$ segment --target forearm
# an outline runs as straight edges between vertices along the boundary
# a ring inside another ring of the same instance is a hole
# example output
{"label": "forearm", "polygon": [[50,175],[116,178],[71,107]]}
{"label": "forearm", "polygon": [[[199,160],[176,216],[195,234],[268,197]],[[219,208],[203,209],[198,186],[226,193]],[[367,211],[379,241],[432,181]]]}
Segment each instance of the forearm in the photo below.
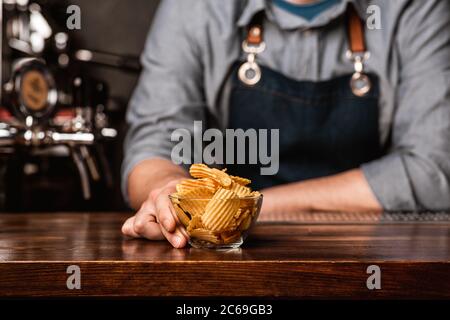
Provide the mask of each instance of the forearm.
{"label": "forearm", "polygon": [[263,214],[270,215],[275,215],[281,213],[292,213],[304,211],[324,211],[377,212],[382,211],[382,207],[373,194],[361,170],[357,169],[337,175],[284,185],[270,188],[263,190],[264,197]]}
{"label": "forearm", "polygon": [[186,171],[182,168],[165,159],[156,158],[143,161],[136,165],[130,173],[128,179],[128,193],[131,207],[138,210],[141,205],[148,197],[150,192],[155,189],[161,188],[169,182],[179,179],[185,179],[188,175]]}

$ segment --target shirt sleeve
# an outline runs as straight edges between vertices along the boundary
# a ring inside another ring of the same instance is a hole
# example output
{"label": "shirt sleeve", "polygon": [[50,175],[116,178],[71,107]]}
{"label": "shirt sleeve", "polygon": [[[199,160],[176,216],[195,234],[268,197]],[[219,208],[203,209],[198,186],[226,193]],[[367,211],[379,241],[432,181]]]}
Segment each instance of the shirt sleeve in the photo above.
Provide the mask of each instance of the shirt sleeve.
{"label": "shirt sleeve", "polygon": [[450,1],[433,0],[431,1],[410,1],[399,23],[396,39],[400,61],[399,80],[396,90],[396,108],[392,126],[391,148],[388,155],[380,159],[362,166],[363,171],[373,191],[385,210],[394,211],[419,210],[444,210],[450,208]]}
{"label": "shirt sleeve", "polygon": [[191,1],[163,0],[158,9],[141,58],[143,69],[137,86],[130,101],[126,118],[128,129],[124,144],[124,160],[122,166],[122,176],[121,187],[125,200],[128,201],[127,187],[128,183],[128,177],[132,169],[140,162],[147,159],[158,157],[170,159],[173,145],[177,142],[171,142],[171,134],[176,129],[186,129],[192,134],[194,120],[203,121],[205,116],[205,101],[202,84],[202,66],[199,47],[195,38],[198,31],[195,19],[189,16],[189,5],[196,5]]}

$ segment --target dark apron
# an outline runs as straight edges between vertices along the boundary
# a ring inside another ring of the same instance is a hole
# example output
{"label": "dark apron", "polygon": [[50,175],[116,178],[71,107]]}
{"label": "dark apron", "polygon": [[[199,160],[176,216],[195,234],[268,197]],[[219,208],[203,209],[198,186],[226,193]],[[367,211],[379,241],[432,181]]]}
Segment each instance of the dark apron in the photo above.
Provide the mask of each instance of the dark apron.
{"label": "dark apron", "polygon": [[[280,166],[277,175],[265,176],[260,173],[261,165],[227,165],[230,174],[251,178],[254,189],[260,189],[282,184],[332,175],[358,167],[362,164],[377,158],[382,154],[379,141],[378,114],[379,81],[375,75],[368,75],[372,82],[372,90],[362,98],[354,95],[349,85],[352,74],[321,82],[296,81],[268,68],[261,66],[262,78],[255,86],[244,85],[237,77],[238,62],[234,67],[230,100],[229,128],[238,129],[279,129],[280,138],[279,145]],[[246,146],[250,148],[257,146]]]}

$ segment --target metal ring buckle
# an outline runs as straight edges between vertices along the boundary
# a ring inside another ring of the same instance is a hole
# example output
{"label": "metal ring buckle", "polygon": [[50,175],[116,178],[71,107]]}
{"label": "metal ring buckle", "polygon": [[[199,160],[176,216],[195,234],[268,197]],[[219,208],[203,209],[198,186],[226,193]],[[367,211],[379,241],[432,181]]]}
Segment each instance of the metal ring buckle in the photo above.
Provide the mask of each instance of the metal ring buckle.
{"label": "metal ring buckle", "polygon": [[353,93],[354,94],[359,97],[363,97],[371,90],[372,86],[370,78],[364,73],[364,62],[370,58],[370,52],[354,53],[349,50],[346,54],[347,58],[353,62],[354,66],[354,73],[350,81],[350,86]]}
{"label": "metal ring buckle", "polygon": [[247,61],[241,65],[238,72],[238,76],[241,81],[245,84],[251,86],[255,85],[260,81],[261,77],[261,70],[256,61],[256,55],[264,51],[266,47],[265,42],[262,42],[257,45],[249,45],[247,40],[242,41],[242,48],[245,53],[247,53]]}
{"label": "metal ring buckle", "polygon": [[365,96],[371,90],[372,86],[370,78],[365,74],[359,72],[355,72],[352,77],[350,81],[350,86],[352,91],[356,96],[361,97]]}
{"label": "metal ring buckle", "polygon": [[[241,81],[245,84],[251,86],[256,84],[260,81],[261,77],[261,70],[257,63],[248,61],[243,64],[240,67],[238,72],[238,76]],[[249,72],[251,72],[254,74],[251,76],[249,76]]]}

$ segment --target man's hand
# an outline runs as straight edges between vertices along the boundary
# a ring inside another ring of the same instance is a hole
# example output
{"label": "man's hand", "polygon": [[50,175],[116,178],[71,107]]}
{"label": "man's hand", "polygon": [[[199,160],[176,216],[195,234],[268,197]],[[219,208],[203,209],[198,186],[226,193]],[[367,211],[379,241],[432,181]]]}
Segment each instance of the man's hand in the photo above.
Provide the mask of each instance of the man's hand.
{"label": "man's hand", "polygon": [[125,235],[136,238],[144,238],[152,240],[162,240],[167,239],[174,247],[179,248],[184,247],[187,243],[187,234],[182,227],[178,227],[176,221],[178,220],[173,212],[173,208],[168,196],[176,191],[175,185],[182,180],[188,178],[187,172],[180,167],[165,159],[155,158],[143,161],[137,165],[131,172],[128,178],[128,192],[131,206],[135,209],[139,209],[135,215],[127,220],[122,227],[122,231]]}
{"label": "man's hand", "polygon": [[152,240],[162,240],[166,239],[176,248],[182,248],[187,244],[188,236],[184,228],[179,224],[175,214],[173,214],[173,208],[170,200],[168,196],[176,191],[175,187],[179,179],[168,182],[164,187],[152,190],[149,196],[145,202],[143,202],[139,211],[125,222],[122,228],[123,234],[130,237],[139,238],[141,237]]}

